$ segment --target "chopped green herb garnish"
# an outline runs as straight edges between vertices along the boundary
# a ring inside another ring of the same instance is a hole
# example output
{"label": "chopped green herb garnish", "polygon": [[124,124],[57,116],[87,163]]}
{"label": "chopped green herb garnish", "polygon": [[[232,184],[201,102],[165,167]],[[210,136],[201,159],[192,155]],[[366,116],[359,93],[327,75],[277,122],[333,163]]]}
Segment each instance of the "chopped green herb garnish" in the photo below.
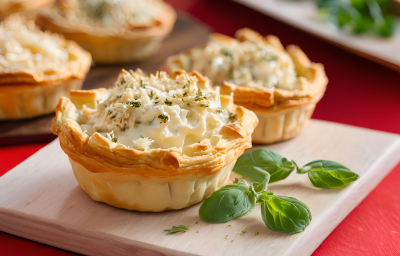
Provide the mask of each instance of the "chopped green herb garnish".
{"label": "chopped green herb garnish", "polygon": [[225,55],[225,56],[232,57],[232,52],[228,49],[225,48],[221,50],[221,53]]}
{"label": "chopped green herb garnish", "polygon": [[231,122],[235,122],[237,119],[236,114],[232,112],[229,112],[229,119]]}
{"label": "chopped green herb garnish", "polygon": [[278,57],[276,56],[273,56],[269,57],[265,57],[261,60],[266,61],[277,61],[278,59]]}
{"label": "chopped green herb garnish", "polygon": [[146,88],[146,83],[143,82],[143,80],[140,80],[140,87],[142,88]]}
{"label": "chopped green herb garnish", "polygon": [[95,9],[93,15],[94,13],[94,16],[98,18],[102,18],[104,15],[104,8],[106,4],[106,3],[107,2],[103,1],[97,5]]}
{"label": "chopped green herb garnish", "polygon": [[171,106],[172,104],[173,103],[169,101],[165,101],[165,105]]}
{"label": "chopped green herb garnish", "polygon": [[169,120],[169,116],[167,115],[161,114],[157,117],[162,120],[160,123],[167,123]]}
{"label": "chopped green herb garnish", "polygon": [[118,137],[114,137],[110,140],[113,140],[111,141],[115,143],[118,142]]}
{"label": "chopped green herb garnish", "polygon": [[124,77],[122,77],[120,81],[121,86],[122,85],[126,83],[126,81]]}
{"label": "chopped green herb garnish", "polygon": [[209,105],[201,104],[198,106],[203,107],[209,107]]}
{"label": "chopped green herb garnish", "polygon": [[259,235],[259,232],[257,232],[256,231],[255,236]]}
{"label": "chopped green herb garnish", "polygon": [[115,115],[114,115],[110,118],[113,119],[117,116]]}
{"label": "chopped green herb garnish", "polygon": [[182,225],[178,225],[180,226],[173,226],[172,229],[165,229],[164,231],[168,232],[168,234],[173,234],[182,232],[183,233],[189,230],[188,228]]}
{"label": "chopped green herb garnish", "polygon": [[130,104],[132,107],[136,107],[137,108],[141,106],[141,103],[139,102],[131,101]]}

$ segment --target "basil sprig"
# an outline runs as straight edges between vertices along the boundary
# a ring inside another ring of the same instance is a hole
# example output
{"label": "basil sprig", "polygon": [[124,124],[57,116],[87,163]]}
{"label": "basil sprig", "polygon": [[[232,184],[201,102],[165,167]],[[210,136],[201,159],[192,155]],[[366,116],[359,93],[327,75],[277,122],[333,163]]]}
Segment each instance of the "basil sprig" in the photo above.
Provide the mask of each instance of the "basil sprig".
{"label": "basil sprig", "polygon": [[333,161],[323,160],[319,160],[313,161],[305,165],[301,169],[294,160],[290,161],[273,151],[268,149],[258,149],[245,154],[239,157],[233,170],[234,172],[253,179],[258,182],[262,182],[267,175],[270,175],[270,183],[276,182],[287,178],[295,169],[298,174],[303,174],[307,173],[310,180],[315,187],[322,188],[341,188],[358,179],[359,175],[353,172],[348,168],[341,164]]}
{"label": "basil sprig", "polygon": [[263,221],[270,230],[287,234],[292,234],[304,231],[311,221],[312,218],[311,213],[307,205],[294,198],[275,195],[271,192],[266,192],[270,177],[267,171],[263,182],[254,182],[250,187],[245,180],[236,181],[236,184],[227,185],[215,192],[203,202],[199,210],[199,215],[205,222],[215,223],[226,222],[248,214],[254,210],[256,203],[261,203],[261,212]]}

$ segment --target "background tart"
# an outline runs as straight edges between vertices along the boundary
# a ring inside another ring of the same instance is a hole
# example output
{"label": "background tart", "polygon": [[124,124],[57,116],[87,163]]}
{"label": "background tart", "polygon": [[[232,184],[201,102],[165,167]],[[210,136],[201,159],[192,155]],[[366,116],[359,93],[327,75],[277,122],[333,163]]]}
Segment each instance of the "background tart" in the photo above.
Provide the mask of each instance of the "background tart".
{"label": "background tart", "polygon": [[28,15],[28,16],[36,14],[38,10],[47,6],[51,5],[54,1],[55,0],[0,0],[0,20],[3,19],[9,15],[13,13],[20,12],[25,14],[23,15]]}
{"label": "background tart", "polygon": [[118,207],[132,210],[157,212],[172,209],[180,209],[199,202],[225,184],[237,159],[246,149],[251,147],[251,134],[258,121],[254,113],[240,106],[234,105],[230,96],[220,96],[217,90],[210,89],[210,81],[197,73],[178,72],[168,77],[164,71],[146,78],[139,72],[122,71],[114,87],[108,90],[102,89],[87,91],[71,91],[71,100],[63,96],[59,101],[52,127],[53,133],[59,136],[61,147],[69,158],[76,178],[81,186],[93,199]]}
{"label": "background tart", "polygon": [[57,33],[62,33],[67,39],[76,41],[91,53],[94,61],[97,63],[118,63],[135,61],[145,59],[155,53],[159,48],[163,39],[170,33],[176,20],[176,14],[172,7],[160,0],[151,0],[147,1],[139,0],[116,0],[118,1],[104,0],[81,1],[75,0],[65,0],[56,3],[53,7],[44,9],[37,19],[37,23],[43,27]]}
{"label": "background tart", "polygon": [[35,24],[33,20],[27,20],[22,16],[15,14],[8,17],[0,26],[0,120],[11,119],[29,118],[54,112],[60,96],[68,96],[70,89],[80,89],[91,64],[91,55],[75,43],[64,39],[58,35],[47,32],[42,32]]}
{"label": "background tart", "polygon": [[278,38],[274,36],[263,37],[254,31],[246,28],[236,31],[235,39],[225,35],[217,34],[212,34],[209,41],[206,45],[197,47],[168,58],[160,68],[169,72],[181,69],[190,70],[195,70],[209,77],[214,83],[221,86],[221,94],[229,94],[234,93],[234,102],[255,112],[259,119],[259,124],[253,135],[253,142],[260,143],[271,143],[292,138],[301,131],[310,118],[318,101],[322,98],[328,81],[322,64],[312,63],[301,49],[294,45],[290,45],[285,49]]}

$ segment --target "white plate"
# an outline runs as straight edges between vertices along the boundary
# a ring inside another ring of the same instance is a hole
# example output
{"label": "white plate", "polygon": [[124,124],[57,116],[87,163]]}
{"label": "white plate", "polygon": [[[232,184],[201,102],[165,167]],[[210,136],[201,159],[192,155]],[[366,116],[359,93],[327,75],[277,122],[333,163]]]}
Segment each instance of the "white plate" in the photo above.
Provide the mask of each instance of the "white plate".
{"label": "white plate", "polygon": [[300,29],[345,48],[350,51],[400,72],[400,24],[398,24],[396,33],[390,38],[380,38],[367,35],[356,36],[356,35],[339,30],[330,25],[318,20],[315,0],[309,1],[272,0],[271,0],[233,0],[250,7],[276,19],[289,24]]}

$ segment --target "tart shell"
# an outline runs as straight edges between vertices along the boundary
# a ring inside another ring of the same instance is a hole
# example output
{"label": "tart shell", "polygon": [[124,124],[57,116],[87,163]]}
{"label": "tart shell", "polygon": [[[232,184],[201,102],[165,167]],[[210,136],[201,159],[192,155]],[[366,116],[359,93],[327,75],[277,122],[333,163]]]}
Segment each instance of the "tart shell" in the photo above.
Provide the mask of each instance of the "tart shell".
{"label": "tart shell", "polygon": [[[304,128],[311,117],[316,105],[323,96],[327,86],[328,80],[322,64],[311,62],[303,51],[298,46],[290,45],[285,49],[278,38],[271,35],[264,37],[252,30],[245,28],[236,32],[235,39],[225,35],[217,34],[210,35],[215,39],[229,43],[235,40],[244,41],[246,40],[254,42],[269,44],[273,46],[280,51],[284,51],[291,56],[299,79],[300,89],[292,90],[293,91],[276,88],[258,87],[252,87],[245,85],[238,86],[225,81],[221,86],[221,94],[229,95],[234,94],[234,103],[245,107],[255,112],[260,121],[253,134],[253,142],[267,144],[289,139],[294,137]],[[161,65],[160,69],[170,73],[180,69],[191,71],[191,64],[196,51],[201,51],[205,46],[200,46],[170,57]]]}
{"label": "tart shell", "polygon": [[163,10],[159,11],[162,13],[152,25],[147,27],[132,28],[131,30],[123,30],[119,28],[98,28],[85,25],[71,25],[64,17],[60,16],[51,17],[44,12],[39,15],[36,21],[38,25],[53,32],[62,33],[66,39],[75,41],[91,53],[95,63],[120,63],[137,61],[145,59],[154,54],[160,47],[163,40],[171,31],[176,20],[176,13],[168,4],[164,4]]}
{"label": "tart shell", "polygon": [[[209,139],[205,139],[199,142],[182,148],[154,149],[144,151],[128,147],[119,143],[114,143],[97,133],[89,136],[81,130],[80,126],[76,121],[76,105],[68,98],[62,97],[57,105],[56,114],[52,124],[53,133],[59,136],[61,148],[68,155],[75,175],[80,185],[94,200],[104,202],[114,206],[131,210],[156,212],[173,209],[180,209],[198,203],[225,184],[236,160],[246,149],[251,147],[251,135],[258,122],[256,115],[243,107],[234,105],[231,98],[226,96],[221,96],[221,105],[236,113],[238,119],[233,123],[228,124],[222,127],[219,134],[222,135],[222,139],[215,143]],[[78,106],[84,101],[93,102],[93,98],[100,97],[104,89],[97,90],[72,92],[74,102],[79,102]]]}
{"label": "tart shell", "polygon": [[70,90],[80,89],[91,65],[91,58],[90,54],[79,46],[74,42],[69,42],[68,51],[78,58],[67,63],[65,68],[62,73],[49,75],[44,75],[33,73],[4,73],[0,74],[0,120],[17,119],[30,118],[54,112],[59,100],[61,96],[65,96],[69,95]]}

